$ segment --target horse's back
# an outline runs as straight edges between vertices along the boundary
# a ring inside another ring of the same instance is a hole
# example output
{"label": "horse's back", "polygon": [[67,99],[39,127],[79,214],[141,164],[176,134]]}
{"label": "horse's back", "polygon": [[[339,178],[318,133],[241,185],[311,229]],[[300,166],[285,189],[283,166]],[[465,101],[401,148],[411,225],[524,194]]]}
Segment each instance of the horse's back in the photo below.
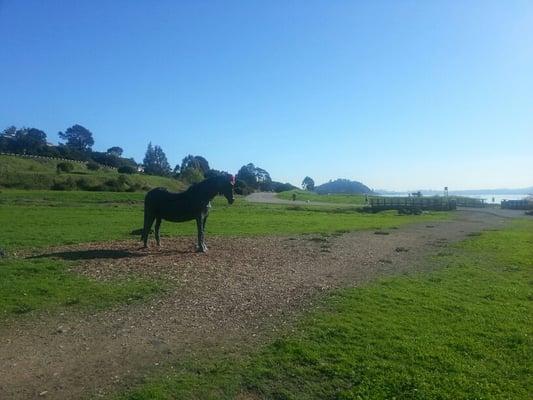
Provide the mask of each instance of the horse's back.
{"label": "horse's back", "polygon": [[146,193],[145,198],[145,203],[159,200],[167,198],[170,193],[167,188],[163,187],[158,187],[150,190]]}
{"label": "horse's back", "polygon": [[162,187],[151,189],[145,196],[145,213],[149,213],[159,218],[177,222],[189,220],[195,218],[194,206],[184,192],[178,193],[171,192]]}

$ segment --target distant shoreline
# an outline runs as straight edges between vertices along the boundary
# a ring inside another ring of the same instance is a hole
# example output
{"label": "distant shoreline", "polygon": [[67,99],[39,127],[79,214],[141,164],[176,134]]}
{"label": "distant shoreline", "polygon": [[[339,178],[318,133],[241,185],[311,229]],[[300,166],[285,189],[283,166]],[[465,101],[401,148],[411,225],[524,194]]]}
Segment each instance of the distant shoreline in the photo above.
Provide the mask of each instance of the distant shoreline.
{"label": "distant shoreline", "polygon": [[[517,193],[512,193],[500,194],[491,192],[471,194],[454,192],[449,193],[450,196],[461,196],[481,199],[485,199],[489,203],[501,203],[502,200],[521,200],[526,198],[529,194]],[[402,197],[411,195],[407,192],[405,192],[391,194],[389,193],[383,194],[379,194],[380,196],[391,197],[397,196]],[[427,196],[444,195],[443,192],[433,192],[429,193],[425,192],[421,192],[423,196]]]}

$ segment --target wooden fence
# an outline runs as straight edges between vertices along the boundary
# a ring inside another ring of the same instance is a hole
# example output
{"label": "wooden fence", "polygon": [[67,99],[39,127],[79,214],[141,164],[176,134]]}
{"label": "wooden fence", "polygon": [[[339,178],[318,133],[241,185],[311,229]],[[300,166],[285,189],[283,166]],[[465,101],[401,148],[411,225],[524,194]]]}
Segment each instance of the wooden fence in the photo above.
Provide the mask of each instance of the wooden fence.
{"label": "wooden fence", "polygon": [[[53,157],[27,154],[10,153],[0,152],[0,155],[18,157],[25,158],[38,159],[54,161],[66,162],[77,163],[82,165],[86,165],[90,160],[85,161],[81,160],[68,159],[64,158]],[[117,170],[117,168],[108,165],[97,163],[101,166],[113,170]]]}
{"label": "wooden fence", "polygon": [[526,199],[522,200],[502,200],[501,204],[501,208],[504,209],[528,210],[533,210],[533,201],[530,201]]}
{"label": "wooden fence", "polygon": [[373,212],[388,210],[417,210],[415,209],[422,210],[445,211],[456,209],[457,205],[455,199],[444,197],[381,197],[374,197],[370,198],[370,204]]}
{"label": "wooden fence", "polygon": [[456,203],[457,207],[465,207],[482,208],[486,207],[485,199],[482,199],[466,197],[465,197],[454,196],[450,198],[453,199]]}

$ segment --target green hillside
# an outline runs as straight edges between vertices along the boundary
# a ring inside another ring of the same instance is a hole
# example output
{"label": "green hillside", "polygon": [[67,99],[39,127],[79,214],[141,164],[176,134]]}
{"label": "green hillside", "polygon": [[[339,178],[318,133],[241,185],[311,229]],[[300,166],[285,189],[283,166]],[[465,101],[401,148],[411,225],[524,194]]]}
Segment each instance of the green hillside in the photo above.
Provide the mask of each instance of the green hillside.
{"label": "green hillside", "polygon": [[88,169],[86,163],[71,161],[66,161],[74,166],[73,171],[57,173],[57,165],[63,161],[51,159],[0,155],[0,188],[35,189],[70,190],[107,191],[124,192],[145,191],[151,188],[161,186],[173,190],[183,190],[187,185],[176,179],[140,174],[120,174],[114,169],[102,166],[96,171]]}

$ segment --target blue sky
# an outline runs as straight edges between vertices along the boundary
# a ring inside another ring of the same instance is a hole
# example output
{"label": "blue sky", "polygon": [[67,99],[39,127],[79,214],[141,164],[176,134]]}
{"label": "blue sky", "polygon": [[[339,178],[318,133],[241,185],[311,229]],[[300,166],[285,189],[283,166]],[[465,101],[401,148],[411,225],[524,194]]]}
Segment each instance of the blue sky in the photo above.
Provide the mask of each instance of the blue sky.
{"label": "blue sky", "polygon": [[57,132],[78,123],[93,131],[96,151],[120,144],[128,155],[141,162],[148,142],[161,145],[173,166],[188,153],[205,156],[213,167],[234,172],[250,161],[270,172],[274,179],[299,184],[307,174],[319,183],[339,177],[359,180],[373,188],[387,189],[516,187],[533,186],[533,2],[529,1],[212,1],[0,1],[0,130],[10,125],[43,128],[51,141],[58,142]]}

